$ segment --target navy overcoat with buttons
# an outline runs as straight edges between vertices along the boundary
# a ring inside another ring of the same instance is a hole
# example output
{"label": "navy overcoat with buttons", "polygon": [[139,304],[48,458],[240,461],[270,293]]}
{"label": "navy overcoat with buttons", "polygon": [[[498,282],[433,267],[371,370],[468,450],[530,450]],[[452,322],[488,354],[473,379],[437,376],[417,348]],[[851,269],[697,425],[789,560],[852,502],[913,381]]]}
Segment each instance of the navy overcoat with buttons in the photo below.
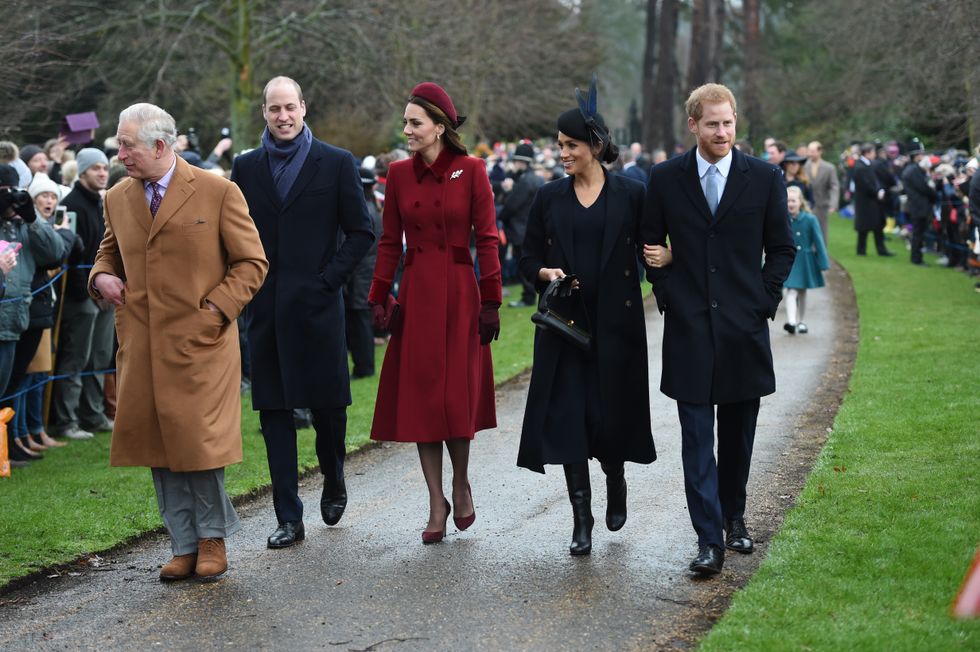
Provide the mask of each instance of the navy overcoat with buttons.
{"label": "navy overcoat with buttons", "polygon": [[[626,176],[606,173],[606,211],[600,257],[597,321],[591,325],[598,364],[599,403],[601,412],[601,431],[589,452],[603,462],[621,462],[652,463],[656,457],[650,422],[646,329],[638,261],[642,254],[642,243],[638,240],[644,195],[643,184]],[[577,201],[572,176],[549,182],[540,188],[530,209],[520,271],[542,293],[549,284],[537,278],[540,268],[560,268],[568,275],[576,270],[572,225],[569,219]],[[568,432],[573,425],[564,425],[564,419],[574,418],[571,410],[561,414],[548,414],[549,406],[561,403],[551,396],[561,356],[569,354],[572,345],[551,331],[535,329],[534,360],[518,458],[518,466],[541,472],[545,463],[557,463],[557,459],[547,459],[546,427]]]}
{"label": "navy overcoat with buttons", "polygon": [[779,168],[734,149],[729,175],[715,215],[711,214],[700,183],[694,147],[684,155],[665,161],[652,169],[645,202],[642,237],[645,244],[665,244],[668,238],[674,259],[668,267],[647,269],[661,313],[665,314],[661,392],[676,400],[700,404],[724,404],[754,399],[775,392],[775,380],[767,319],[774,318],[796,251],[788,217],[786,187]]}
{"label": "navy overcoat with buttons", "polygon": [[[252,401],[254,410],[339,408],[351,404],[345,332],[345,317],[342,289],[354,269],[376,239],[353,155],[314,138],[307,158],[285,201],[281,201],[272,181],[268,153],[262,147],[235,158],[231,178],[241,187],[270,263],[268,277],[248,307],[246,318],[252,377]],[[347,236],[338,249],[338,231]]]}

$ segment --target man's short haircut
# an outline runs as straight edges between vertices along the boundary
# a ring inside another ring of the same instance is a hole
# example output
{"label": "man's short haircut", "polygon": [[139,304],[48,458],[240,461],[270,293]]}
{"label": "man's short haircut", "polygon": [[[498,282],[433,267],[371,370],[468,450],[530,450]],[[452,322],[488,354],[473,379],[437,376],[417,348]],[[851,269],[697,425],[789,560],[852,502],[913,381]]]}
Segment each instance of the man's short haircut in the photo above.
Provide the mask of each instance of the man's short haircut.
{"label": "man's short haircut", "polygon": [[124,109],[119,116],[119,123],[132,122],[139,125],[138,139],[152,149],[157,140],[162,140],[168,147],[172,147],[176,141],[177,131],[174,118],[163,109],[155,105],[147,103],[138,103]]}
{"label": "man's short haircut", "polygon": [[788,149],[786,143],[780,140],[776,140],[771,146],[776,148],[780,153],[785,153]]}
{"label": "man's short haircut", "polygon": [[860,151],[862,155],[869,153],[874,153],[876,150],[876,144],[869,142],[865,142],[860,146]]}
{"label": "man's short haircut", "polygon": [[262,105],[265,106],[266,104],[267,93],[271,87],[280,84],[287,83],[292,84],[297,93],[298,98],[300,102],[304,101],[301,87],[296,81],[291,78],[284,76],[278,76],[269,80],[263,89],[262,98]]}
{"label": "man's short haircut", "polygon": [[822,144],[818,141],[817,142],[816,140],[809,143],[809,147],[812,147],[822,152],[823,150]]}
{"label": "man's short haircut", "polygon": [[726,86],[715,83],[708,83],[697,88],[692,91],[685,104],[685,108],[688,116],[696,121],[700,120],[703,114],[703,104],[708,103],[718,103],[727,102],[731,105],[733,112],[736,112],[736,101],[734,95]]}

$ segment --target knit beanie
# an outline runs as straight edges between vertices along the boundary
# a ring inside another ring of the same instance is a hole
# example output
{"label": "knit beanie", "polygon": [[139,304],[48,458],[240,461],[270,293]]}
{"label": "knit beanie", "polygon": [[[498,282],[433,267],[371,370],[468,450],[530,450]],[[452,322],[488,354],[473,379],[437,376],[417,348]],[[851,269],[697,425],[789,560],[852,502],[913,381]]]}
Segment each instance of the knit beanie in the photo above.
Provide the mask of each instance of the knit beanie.
{"label": "knit beanie", "polygon": [[28,189],[28,191],[32,199],[36,199],[39,194],[46,192],[53,193],[60,202],[61,195],[59,186],[44,173],[38,172],[34,177]]}
{"label": "knit beanie", "polygon": [[20,149],[20,158],[25,164],[29,164],[30,160],[39,153],[43,153],[43,149],[36,145],[30,144],[32,145],[27,145]]}
{"label": "knit beanie", "polygon": [[93,165],[100,163],[104,164],[108,166],[108,160],[106,156],[101,150],[94,148],[84,148],[78,152],[76,159],[78,167],[78,176],[81,176],[87,169]]}

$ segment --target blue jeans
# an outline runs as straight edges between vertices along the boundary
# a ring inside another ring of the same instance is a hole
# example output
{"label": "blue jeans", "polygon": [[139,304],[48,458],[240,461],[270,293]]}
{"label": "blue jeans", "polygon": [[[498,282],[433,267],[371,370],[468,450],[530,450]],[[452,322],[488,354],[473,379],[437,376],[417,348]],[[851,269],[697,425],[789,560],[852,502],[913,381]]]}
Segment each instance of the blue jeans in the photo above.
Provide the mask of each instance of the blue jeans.
{"label": "blue jeans", "polygon": [[24,396],[25,406],[24,412],[27,432],[33,435],[39,434],[45,431],[43,416],[44,396],[46,384],[42,384],[48,378],[49,374],[42,372],[29,374],[26,378],[23,387],[34,387]]}

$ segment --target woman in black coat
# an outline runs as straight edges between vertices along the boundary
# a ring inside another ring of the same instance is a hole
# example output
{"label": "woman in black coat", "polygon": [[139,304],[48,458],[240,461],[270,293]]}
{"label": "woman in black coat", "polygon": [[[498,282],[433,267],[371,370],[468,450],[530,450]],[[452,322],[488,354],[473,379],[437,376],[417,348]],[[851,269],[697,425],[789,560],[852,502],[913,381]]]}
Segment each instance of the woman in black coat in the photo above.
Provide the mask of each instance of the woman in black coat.
{"label": "woman in black coat", "polygon": [[581,350],[551,330],[536,330],[532,374],[521,438],[518,465],[543,474],[545,464],[563,464],[575,524],[570,551],[573,555],[590,554],[593,523],[588,459],[598,458],[606,475],[608,493],[606,523],[611,532],[620,529],[626,522],[626,487],[623,462],[651,463],[656,457],[650,426],[646,333],[637,257],[643,252],[638,237],[644,194],[643,184],[627,177],[607,173],[601,163],[615,161],[618,155],[600,114],[596,114],[593,89],[589,107],[564,112],[557,121],[562,164],[568,176],[540,187],[530,210],[520,271],[542,293],[552,280],[573,274],[577,277],[567,309],[577,324],[588,324],[592,336],[589,350]]}

